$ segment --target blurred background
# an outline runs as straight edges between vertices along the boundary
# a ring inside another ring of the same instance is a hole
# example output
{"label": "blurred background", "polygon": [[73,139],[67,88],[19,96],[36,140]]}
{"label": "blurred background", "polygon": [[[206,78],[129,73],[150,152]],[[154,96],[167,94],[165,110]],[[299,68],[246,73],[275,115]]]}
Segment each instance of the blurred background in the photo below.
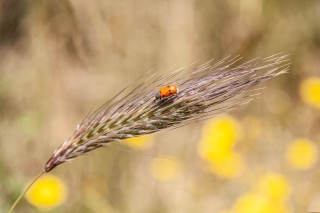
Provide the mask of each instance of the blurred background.
{"label": "blurred background", "polygon": [[184,212],[218,213],[285,212],[320,212],[320,176],[318,155],[320,136],[319,128],[320,90],[320,0],[301,1],[297,0],[239,0],[209,1],[199,0],[139,1],[107,0],[83,1],[40,1],[0,0],[0,197],[0,212],[6,212],[29,181],[41,171],[54,150],[73,133],[76,127],[92,108],[98,107],[146,71],[164,72],[176,64],[176,69],[195,62],[199,65],[213,58],[217,61],[227,56],[242,55],[242,63],[257,57],[263,58],[281,52],[289,54],[292,62],[289,74],[282,75],[264,83],[259,87],[265,87],[258,98],[226,115],[208,121],[190,125],[176,130],[113,144],[110,148],[102,148],[55,169],[48,176],[44,176],[18,205],[14,212],[72,212],[149,213]]}

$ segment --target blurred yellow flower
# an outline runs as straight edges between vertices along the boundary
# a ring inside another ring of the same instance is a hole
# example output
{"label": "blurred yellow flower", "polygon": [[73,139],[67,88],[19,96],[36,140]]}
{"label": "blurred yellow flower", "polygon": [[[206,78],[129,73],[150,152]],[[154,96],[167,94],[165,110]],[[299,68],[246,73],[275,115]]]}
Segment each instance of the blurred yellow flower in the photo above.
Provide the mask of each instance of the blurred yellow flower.
{"label": "blurred yellow flower", "polygon": [[230,151],[225,159],[221,160],[222,161],[217,161],[210,163],[209,167],[210,171],[223,178],[232,178],[236,177],[242,173],[245,168],[245,165],[240,155],[231,151]]}
{"label": "blurred yellow flower", "polygon": [[291,186],[288,180],[283,176],[279,174],[273,173],[267,173],[260,178],[256,186],[256,192],[261,194],[267,197],[274,202],[282,202],[286,200],[287,200],[291,193]]}
{"label": "blurred yellow flower", "polygon": [[229,157],[229,153],[236,141],[240,134],[240,126],[236,120],[230,116],[225,116],[221,117],[215,118],[206,123],[203,129],[202,136],[199,145],[198,151],[200,156],[208,161],[213,162],[226,160]]}
{"label": "blurred yellow flower", "polygon": [[300,85],[300,91],[301,99],[306,103],[316,107],[320,108],[320,78],[315,77],[311,77],[309,78],[304,80]]}
{"label": "blurred yellow flower", "polygon": [[122,143],[134,149],[145,149],[151,146],[153,141],[153,137],[155,136],[149,135],[144,135],[146,136],[135,137],[124,140]]}
{"label": "blurred yellow flower", "polygon": [[55,176],[51,175],[44,175],[36,181],[26,194],[25,196],[28,202],[37,207],[40,209],[47,210],[51,209],[56,206],[61,205],[65,201],[67,194],[67,189],[65,185],[62,181],[62,180]]}
{"label": "blurred yellow flower", "polygon": [[268,199],[268,197],[250,192],[249,192],[240,197],[236,202],[234,208],[235,212],[240,213],[289,213],[289,210],[287,206],[280,202],[275,202]]}
{"label": "blurred yellow flower", "polygon": [[312,168],[315,164],[317,160],[318,156],[318,150],[314,143],[311,141],[307,139],[302,138],[298,138],[288,145],[286,152],[286,158],[289,164],[296,169],[301,170],[306,170]]}
{"label": "blurred yellow flower", "polygon": [[153,160],[151,168],[151,173],[153,176],[155,178],[161,181],[167,181],[173,179],[181,172],[181,167],[182,169],[181,163],[177,160],[169,160],[173,158],[169,157],[166,157],[164,158],[157,158]]}

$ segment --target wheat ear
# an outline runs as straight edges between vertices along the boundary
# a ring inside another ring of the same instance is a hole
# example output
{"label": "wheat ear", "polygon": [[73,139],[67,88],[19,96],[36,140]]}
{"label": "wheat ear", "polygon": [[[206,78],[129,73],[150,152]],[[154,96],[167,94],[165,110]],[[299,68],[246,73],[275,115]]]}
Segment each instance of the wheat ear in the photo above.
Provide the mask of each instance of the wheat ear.
{"label": "wheat ear", "polygon": [[[195,122],[210,118],[235,108],[235,106],[249,102],[253,98],[250,96],[246,96],[239,101],[232,103],[229,100],[239,94],[247,91],[254,86],[269,79],[284,73],[288,70],[288,65],[282,63],[287,61],[286,56],[274,56],[259,60],[256,59],[238,66],[232,67],[240,58],[225,59],[212,66],[208,62],[183,75],[182,68],[170,74],[157,77],[153,75],[149,78],[141,83],[129,93],[116,101],[112,101],[120,96],[118,95],[103,105],[83,121],[69,139],[65,140],[59,148],[55,150],[52,156],[45,165],[44,172],[49,172],[57,166],[69,160],[82,155],[100,147],[108,145],[111,142],[129,138],[176,128]],[[162,86],[171,84],[173,83],[179,86],[179,94],[157,102],[154,96],[155,91]]]}
{"label": "wheat ear", "polygon": [[[152,75],[148,77],[148,73],[136,81],[137,86],[129,93],[120,97],[126,89],[123,90],[113,98],[107,102],[86,118],[79,125],[71,137],[64,141],[60,147],[56,149],[51,157],[47,162],[43,171],[39,176],[44,172],[49,172],[56,167],[67,161],[96,149],[107,145],[111,142],[133,137],[154,133],[177,128],[196,122],[211,118],[217,115],[233,109],[237,106],[247,103],[252,100],[252,95],[248,94],[241,98],[235,99],[237,95],[249,91],[254,86],[288,71],[287,55],[274,55],[261,60],[255,59],[240,65],[234,65],[240,60],[240,56],[231,59],[227,58],[211,66],[209,62],[197,67],[190,72],[184,73],[182,68],[169,74],[165,74],[160,76]],[[179,88],[179,93],[164,100],[156,101],[154,95],[158,88],[170,84],[176,84]],[[9,212],[11,212],[17,201],[16,202]]]}

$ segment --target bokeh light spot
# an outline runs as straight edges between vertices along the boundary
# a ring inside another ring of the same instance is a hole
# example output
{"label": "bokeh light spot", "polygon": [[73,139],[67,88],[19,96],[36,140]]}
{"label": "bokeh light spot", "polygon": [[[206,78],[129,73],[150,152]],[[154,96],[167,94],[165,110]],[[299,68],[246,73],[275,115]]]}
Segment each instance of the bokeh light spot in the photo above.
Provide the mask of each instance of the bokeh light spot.
{"label": "bokeh light spot", "polygon": [[210,171],[214,173],[220,177],[225,178],[232,178],[236,177],[241,174],[244,170],[245,168],[245,164],[242,159],[240,155],[236,153],[232,152],[228,152],[225,159],[218,161],[213,162],[209,165]]}
{"label": "bokeh light spot", "polygon": [[44,175],[36,181],[26,194],[25,196],[28,202],[42,210],[49,210],[65,202],[67,194],[67,189],[65,185],[61,179],[55,176],[51,175]]}
{"label": "bokeh light spot", "polygon": [[300,92],[301,98],[305,103],[309,104],[318,108],[320,108],[320,78],[315,77],[311,77],[311,78],[306,79],[301,83],[300,88]]}
{"label": "bokeh light spot", "polygon": [[286,158],[289,164],[294,168],[300,170],[306,170],[311,168],[316,165],[315,164],[317,160],[318,156],[318,152],[317,148],[313,142],[307,139],[302,138],[298,138],[288,145],[286,152]]}
{"label": "bokeh light spot", "polygon": [[199,145],[198,152],[201,157],[208,161],[213,162],[224,160],[228,158],[230,150],[232,149],[236,141],[240,134],[240,126],[236,120],[230,116],[223,116],[221,117],[215,118],[206,123],[203,129],[202,136]]}
{"label": "bokeh light spot", "polygon": [[235,212],[240,213],[289,213],[289,210],[287,206],[280,202],[275,202],[268,199],[268,197],[250,192],[249,192],[240,197],[236,202],[234,209],[235,209]]}
{"label": "bokeh light spot", "polygon": [[288,180],[283,176],[279,174],[273,173],[268,173],[264,175],[259,179],[259,180],[256,187],[257,192],[266,196],[271,200],[275,202],[282,202],[286,200],[287,200],[291,193],[291,186]]}

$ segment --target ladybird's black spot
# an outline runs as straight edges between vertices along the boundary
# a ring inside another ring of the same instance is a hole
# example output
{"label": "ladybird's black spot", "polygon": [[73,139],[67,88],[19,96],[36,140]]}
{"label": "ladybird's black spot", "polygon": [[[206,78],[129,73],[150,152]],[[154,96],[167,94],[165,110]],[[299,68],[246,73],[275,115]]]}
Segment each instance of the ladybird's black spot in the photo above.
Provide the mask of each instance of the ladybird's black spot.
{"label": "ladybird's black spot", "polygon": [[170,86],[167,86],[167,88],[170,88]]}

